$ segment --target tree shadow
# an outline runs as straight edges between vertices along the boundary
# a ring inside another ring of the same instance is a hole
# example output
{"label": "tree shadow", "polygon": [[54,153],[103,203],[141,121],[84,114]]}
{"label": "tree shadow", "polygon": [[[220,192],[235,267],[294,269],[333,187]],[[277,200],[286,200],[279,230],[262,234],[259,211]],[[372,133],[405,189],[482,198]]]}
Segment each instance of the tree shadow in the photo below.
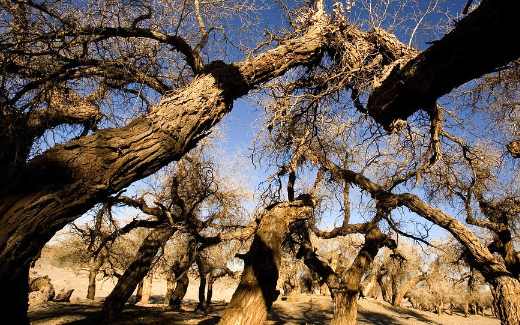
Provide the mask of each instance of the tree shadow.
{"label": "tree shadow", "polygon": [[419,322],[427,324],[438,325],[444,325],[441,323],[434,321],[420,313],[406,308],[399,308],[391,306],[385,306],[386,309],[392,311],[401,316],[397,317],[393,316],[383,313],[381,313],[374,311],[368,311],[358,310],[357,322],[361,324],[383,325],[390,324],[396,324],[407,323],[409,319],[413,319]]}

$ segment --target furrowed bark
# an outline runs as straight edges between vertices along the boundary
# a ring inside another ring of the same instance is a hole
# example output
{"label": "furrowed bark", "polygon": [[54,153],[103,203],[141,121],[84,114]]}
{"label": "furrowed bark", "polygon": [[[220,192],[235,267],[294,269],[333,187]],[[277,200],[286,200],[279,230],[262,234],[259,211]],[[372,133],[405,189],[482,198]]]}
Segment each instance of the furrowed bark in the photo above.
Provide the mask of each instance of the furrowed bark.
{"label": "furrowed bark", "polygon": [[516,33],[520,30],[520,26],[517,15],[520,10],[520,2],[513,0],[483,0],[477,9],[456,23],[456,28],[402,67],[397,67],[384,79],[379,87],[375,88],[369,98],[367,106],[370,115],[387,130],[392,131],[392,123],[396,120],[404,120],[417,111],[422,109],[427,110],[435,103],[437,99],[455,88],[484,74],[493,72],[520,57],[520,43],[512,41],[508,36]]}
{"label": "furrowed bark", "polygon": [[[117,192],[134,182],[155,172],[172,161],[180,159],[182,155],[195,146],[220,119],[231,110],[233,101],[242,96],[259,84],[281,75],[291,68],[311,62],[321,57],[323,47],[327,44],[326,35],[332,31],[319,24],[300,38],[237,64],[216,63],[208,65],[204,73],[198,76],[187,86],[164,97],[150,113],[136,118],[126,127],[101,130],[90,135],[58,145],[32,160],[22,172],[5,181],[9,186],[0,190],[0,287],[7,288],[14,284],[28,281],[28,266],[36,259],[45,243],[60,229],[109,195]],[[27,289],[17,300],[8,295],[0,295],[0,312],[12,316],[12,323],[27,324]]]}

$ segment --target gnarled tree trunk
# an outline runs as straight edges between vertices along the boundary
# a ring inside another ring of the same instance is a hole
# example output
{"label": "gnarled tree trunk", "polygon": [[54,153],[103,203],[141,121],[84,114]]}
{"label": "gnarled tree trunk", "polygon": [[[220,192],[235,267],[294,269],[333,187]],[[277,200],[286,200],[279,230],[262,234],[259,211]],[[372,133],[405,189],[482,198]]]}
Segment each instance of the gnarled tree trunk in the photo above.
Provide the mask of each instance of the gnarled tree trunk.
{"label": "gnarled tree trunk", "polygon": [[488,281],[493,287],[498,312],[502,325],[520,325],[520,282],[518,279],[505,275],[500,275]]}
{"label": "gnarled tree trunk", "polygon": [[313,201],[307,199],[277,204],[266,212],[259,224],[249,251],[243,258],[245,264],[240,283],[220,321],[219,325],[250,325],[263,324],[272,305],[279,295],[276,288],[281,262],[282,241],[288,232],[290,223],[299,219],[308,218],[312,212]]}
{"label": "gnarled tree trunk", "polygon": [[161,247],[163,247],[176,230],[169,225],[164,223],[153,229],[143,242],[136,255],[133,261],[121,277],[112,291],[107,297],[103,305],[102,313],[104,317],[112,318],[118,316],[122,311],[126,303],[136,288],[138,284],[147,274],[150,270],[154,258]]}

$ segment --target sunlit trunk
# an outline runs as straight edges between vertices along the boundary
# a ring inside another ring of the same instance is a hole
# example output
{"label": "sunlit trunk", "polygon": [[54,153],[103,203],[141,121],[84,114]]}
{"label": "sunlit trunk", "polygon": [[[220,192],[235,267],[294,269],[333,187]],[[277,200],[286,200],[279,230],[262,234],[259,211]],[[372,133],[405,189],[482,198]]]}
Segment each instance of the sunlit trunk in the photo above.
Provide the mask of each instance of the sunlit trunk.
{"label": "sunlit trunk", "polygon": [[164,245],[174,232],[175,230],[167,224],[162,224],[151,231],[149,235],[144,240],[133,261],[121,277],[112,291],[107,297],[103,305],[102,314],[104,317],[113,318],[118,316],[122,311],[126,303],[136,288],[138,284],[147,274],[150,270],[152,262],[160,248]]}
{"label": "sunlit trunk", "polygon": [[338,290],[334,292],[334,310],[333,317],[330,323],[332,325],[355,325],[356,323],[357,307],[358,291]]}

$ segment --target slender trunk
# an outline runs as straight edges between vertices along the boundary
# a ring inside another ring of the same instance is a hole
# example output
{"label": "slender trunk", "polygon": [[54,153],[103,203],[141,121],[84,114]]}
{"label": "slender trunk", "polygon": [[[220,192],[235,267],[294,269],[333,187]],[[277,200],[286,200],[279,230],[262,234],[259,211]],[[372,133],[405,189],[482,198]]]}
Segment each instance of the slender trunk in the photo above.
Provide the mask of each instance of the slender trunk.
{"label": "slender trunk", "polygon": [[391,286],[381,277],[379,277],[377,281],[380,287],[382,295],[383,300],[386,302],[391,303],[392,293]]}
{"label": "slender trunk", "polygon": [[126,303],[134,291],[138,284],[146,275],[150,270],[154,258],[159,250],[167,241],[171,237],[175,230],[167,224],[160,224],[157,228],[153,229],[143,242],[136,255],[133,261],[119,280],[113,290],[106,299],[103,305],[102,313],[105,317],[112,318],[117,317],[122,311]]}
{"label": "slender trunk", "polygon": [[364,283],[361,290],[362,297],[368,297],[369,294],[372,289],[377,282],[377,275],[375,272],[374,274],[370,276],[369,280]]}
{"label": "slender trunk", "polygon": [[191,236],[187,244],[187,251],[180,261],[175,261],[168,272],[167,281],[167,291],[165,299],[165,304],[169,306],[179,307],[186,293],[189,283],[189,279],[187,273],[192,264],[197,252],[197,243]]}
{"label": "slender trunk", "polygon": [[203,262],[199,254],[195,259],[198,267],[200,281],[199,286],[198,294],[199,302],[196,308],[196,310],[206,311],[206,299],[205,294],[207,279],[206,281],[206,276],[207,276]]}
{"label": "slender trunk", "polygon": [[357,307],[358,291],[340,290],[335,290],[333,297],[334,305],[334,313],[330,325],[355,325],[356,323]]}
{"label": "slender trunk", "polygon": [[291,202],[277,204],[266,212],[259,224],[249,252],[243,256],[245,264],[240,283],[220,321],[220,325],[229,325],[263,324],[272,305],[279,295],[276,286],[281,264],[282,242],[288,232],[289,224],[295,220],[309,217],[312,212],[312,203],[307,200],[300,200]]}
{"label": "slender trunk", "polygon": [[465,318],[469,317],[469,304],[467,300],[465,300],[463,304],[463,308],[464,316]]}
{"label": "slender trunk", "polygon": [[440,301],[437,305],[436,307],[437,309],[438,316],[441,316],[443,311],[444,305],[443,301],[441,299]]}
{"label": "slender trunk", "polygon": [[166,305],[170,305],[171,298],[176,286],[176,282],[171,281],[170,276],[168,276],[167,279],[167,291],[166,289],[164,304]]}
{"label": "slender trunk", "polygon": [[144,283],[144,279],[139,282],[137,287],[136,294],[135,304],[136,304],[140,303],[142,299]]}
{"label": "slender trunk", "polygon": [[172,293],[167,305],[176,307],[180,306],[183,299],[187,292],[187,291],[189,284],[189,278],[186,272],[177,280],[175,289]]}
{"label": "slender trunk", "polygon": [[207,285],[207,289],[206,302],[207,308],[211,308],[211,304],[213,289],[213,284],[215,280],[215,279],[210,273],[210,276],[208,278]]}
{"label": "slender trunk", "polygon": [[398,293],[394,293],[393,298],[393,306],[400,307],[403,298],[409,290],[419,283],[421,281],[425,279],[425,276],[421,274],[413,278],[404,284],[401,289],[396,292]]}
{"label": "slender trunk", "polygon": [[103,250],[96,256],[91,258],[89,262],[90,269],[89,270],[89,282],[88,286],[87,299],[94,300],[96,291],[96,278],[98,273],[106,258],[107,254],[105,250]]}

